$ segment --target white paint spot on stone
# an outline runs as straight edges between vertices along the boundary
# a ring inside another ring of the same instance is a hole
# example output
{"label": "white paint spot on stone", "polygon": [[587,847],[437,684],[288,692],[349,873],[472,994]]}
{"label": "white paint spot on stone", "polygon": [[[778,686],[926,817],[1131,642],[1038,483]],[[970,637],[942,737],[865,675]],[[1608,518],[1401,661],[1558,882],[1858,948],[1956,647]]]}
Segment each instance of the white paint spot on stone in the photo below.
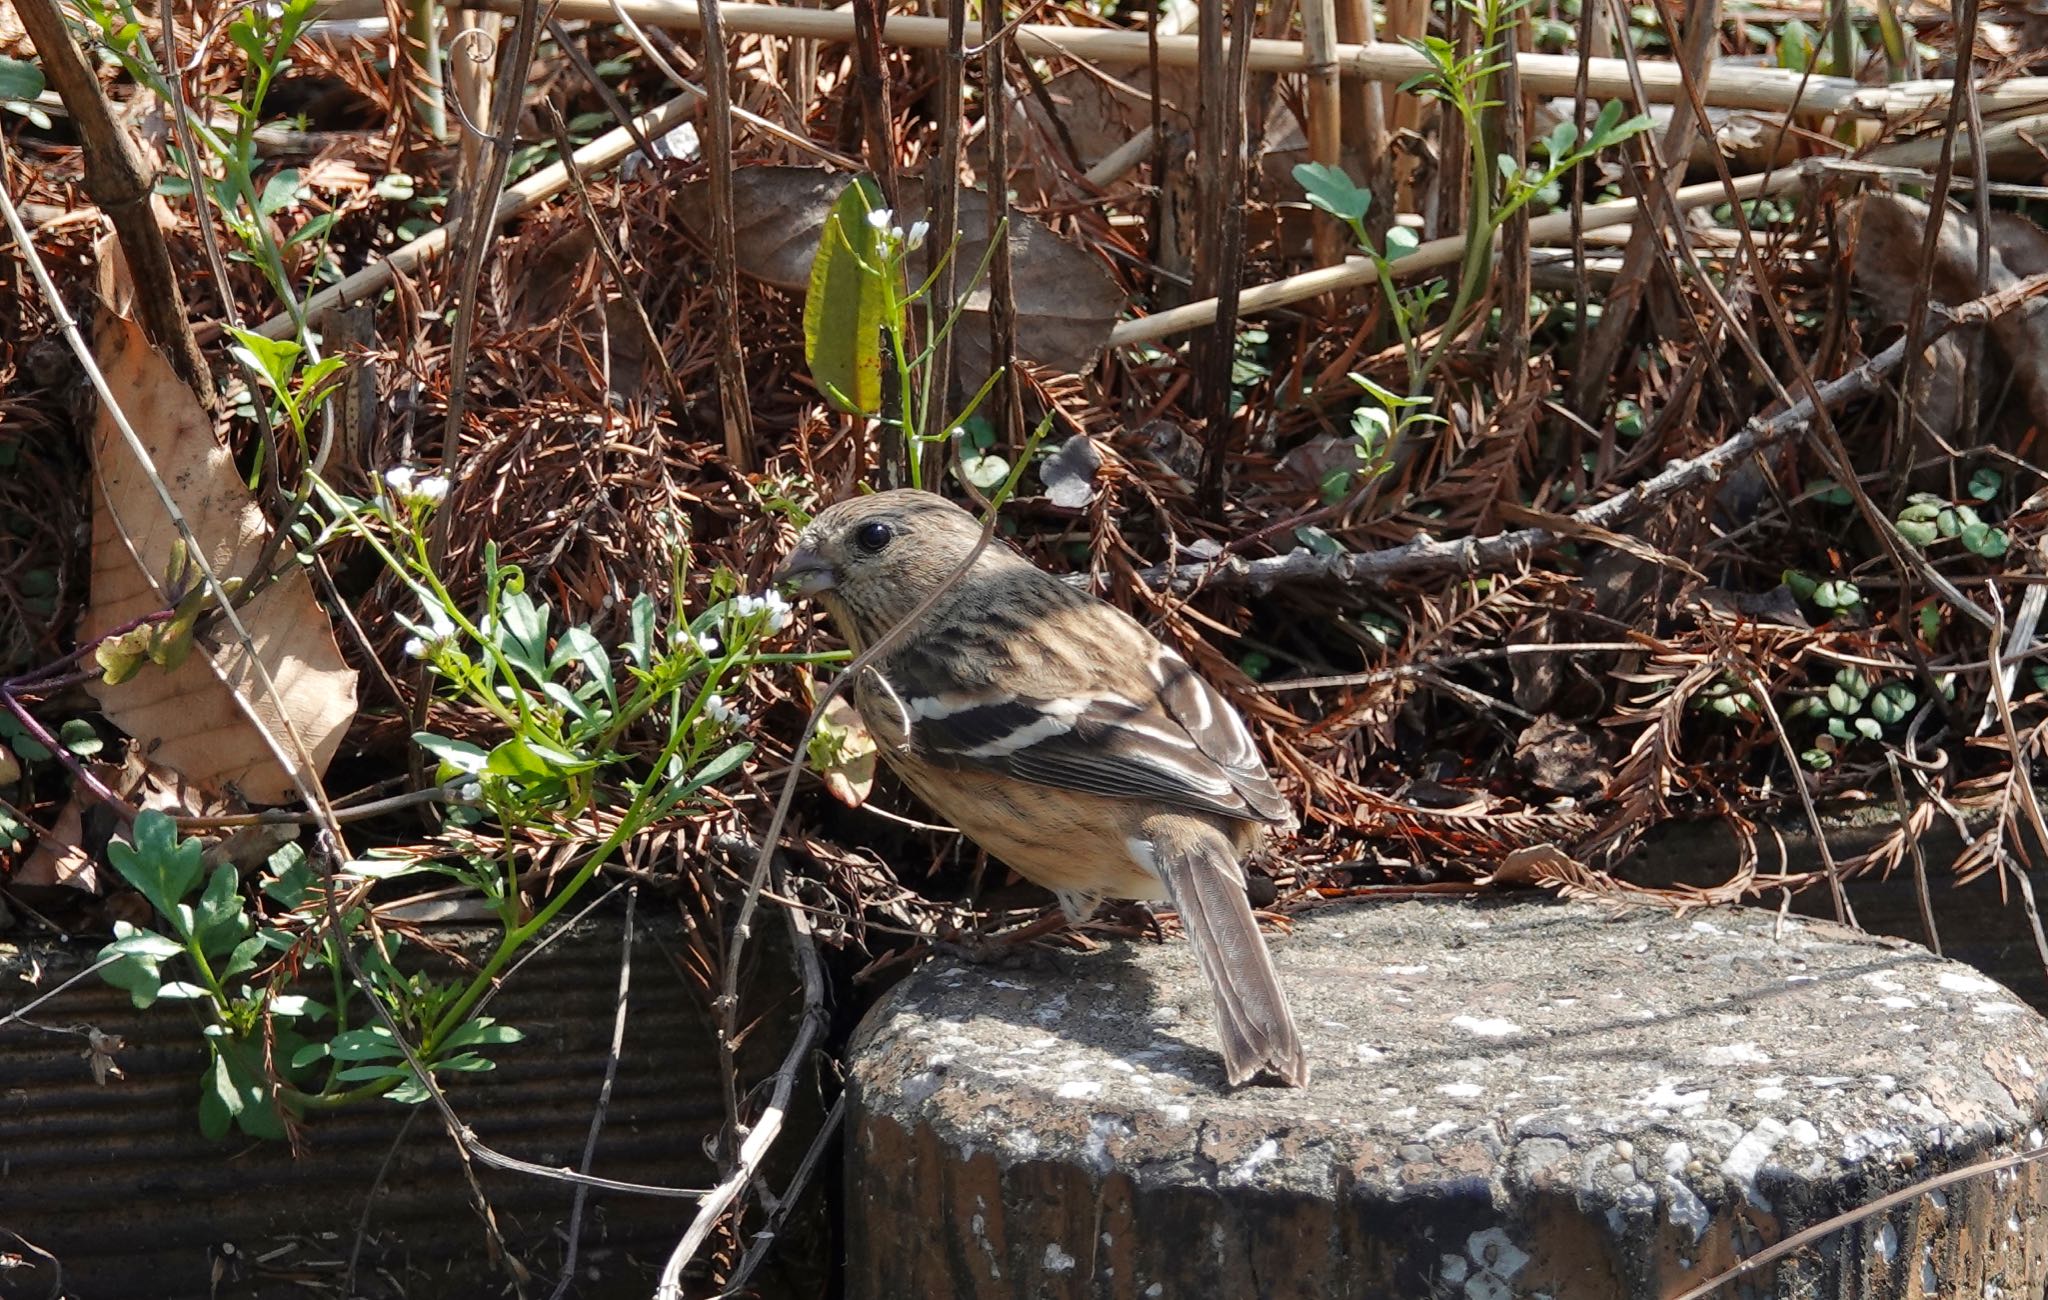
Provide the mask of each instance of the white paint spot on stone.
{"label": "white paint spot on stone", "polygon": [[1888,995],[1879,1001],[1885,1009],[1899,1011],[1915,1009],[1918,1005],[1917,1001],[1911,997],[1896,995]]}
{"label": "white paint spot on stone", "polygon": [[1767,1064],[1773,1059],[1753,1042],[1739,1042],[1706,1047],[1702,1054],[1707,1063],[1715,1065],[1756,1064]]}
{"label": "white paint spot on stone", "polygon": [[1887,1222],[1881,1225],[1873,1243],[1875,1252],[1883,1263],[1889,1265],[1896,1256],[1899,1244],[1897,1232],[1891,1223]]}
{"label": "white paint spot on stone", "polygon": [[1425,964],[1419,965],[1388,965],[1382,967],[1382,973],[1395,976],[1411,976],[1427,973],[1430,968]]}
{"label": "white paint spot on stone", "polygon": [[1480,1037],[1505,1037],[1522,1032],[1521,1027],[1513,1022],[1502,1018],[1480,1018],[1462,1014],[1451,1018],[1450,1025]]}
{"label": "white paint spot on stone", "polygon": [[1466,1081],[1455,1082],[1455,1083],[1440,1085],[1435,1089],[1438,1093],[1457,1098],[1473,1098],[1483,1095],[1484,1089],[1482,1085]]}
{"label": "white paint spot on stone", "polygon": [[1655,1115],[1675,1112],[1684,1115],[1698,1114],[1703,1111],[1710,1096],[1710,1090],[1704,1088],[1687,1090],[1683,1088],[1684,1080],[1662,1079],[1649,1092],[1639,1095],[1634,1103]]}
{"label": "white paint spot on stone", "polygon": [[1757,1208],[1769,1214],[1771,1206],[1759,1193],[1755,1185],[1757,1173],[1776,1146],[1788,1135],[1789,1131],[1785,1125],[1773,1119],[1763,1118],[1731,1148],[1721,1164],[1721,1171],[1725,1177],[1742,1189],[1746,1199]]}
{"label": "white paint spot on stone", "polygon": [[1530,1257],[1512,1242],[1504,1230],[1496,1227],[1475,1232],[1468,1238],[1466,1252],[1474,1264],[1503,1280],[1514,1278],[1527,1264]]}
{"label": "white paint spot on stone", "polygon": [[1680,1179],[1674,1176],[1666,1176],[1661,1183],[1661,1191],[1666,1204],[1670,1221],[1674,1226],[1689,1231],[1691,1243],[1697,1244],[1711,1225],[1712,1215],[1702,1199]]}
{"label": "white paint spot on stone", "polygon": [[2020,1004],[2005,1002],[1987,1002],[1974,1004],[1973,1009],[1974,1014],[1982,1018],[1993,1019],[2016,1014],[2026,1014],[2028,1009]]}
{"label": "white paint spot on stone", "polygon": [[1939,987],[1950,992],[1974,994],[2004,993],[2004,989],[1994,981],[1976,975],[1953,971],[1945,971],[1938,976]]}
{"label": "white paint spot on stone", "polygon": [[1798,1144],[1808,1147],[1818,1146],[1820,1138],[1819,1130],[1811,1122],[1803,1118],[1795,1118],[1787,1123],[1788,1135]]}
{"label": "white paint spot on stone", "polygon": [[1692,1151],[1690,1145],[1683,1141],[1673,1141],[1665,1148],[1662,1159],[1663,1165],[1668,1174],[1675,1176],[1683,1172],[1692,1159]]}
{"label": "white paint spot on stone", "polygon": [[1190,1119],[1191,1111],[1187,1105],[1181,1104],[1168,1103],[1159,1105],[1158,1110],[1170,1120],[1183,1123]]}
{"label": "white paint spot on stone", "polygon": [[1756,1088],[1753,1093],[1756,1100],[1767,1102],[1782,1101],[1788,1094],[1784,1087],[1776,1085],[1764,1085]]}
{"label": "white paint spot on stone", "polygon": [[1057,1243],[1048,1243],[1044,1255],[1044,1267],[1050,1273],[1064,1273],[1072,1271],[1077,1261],[1074,1257],[1063,1251]]}
{"label": "white paint spot on stone", "polygon": [[1062,1099],[1085,1099],[1100,1096],[1104,1086],[1098,1081],[1086,1080],[1070,1080],[1060,1084],[1055,1094]]}
{"label": "white paint spot on stone", "polygon": [[1259,1167],[1277,1158],[1280,1149],[1277,1141],[1269,1138],[1265,1140],[1242,1160],[1237,1166],[1226,1174],[1223,1181],[1227,1183],[1245,1183],[1251,1181]]}
{"label": "white paint spot on stone", "polygon": [[1446,1119],[1432,1126],[1421,1135],[1419,1141],[1433,1141],[1457,1130],[1460,1126],[1458,1121]]}

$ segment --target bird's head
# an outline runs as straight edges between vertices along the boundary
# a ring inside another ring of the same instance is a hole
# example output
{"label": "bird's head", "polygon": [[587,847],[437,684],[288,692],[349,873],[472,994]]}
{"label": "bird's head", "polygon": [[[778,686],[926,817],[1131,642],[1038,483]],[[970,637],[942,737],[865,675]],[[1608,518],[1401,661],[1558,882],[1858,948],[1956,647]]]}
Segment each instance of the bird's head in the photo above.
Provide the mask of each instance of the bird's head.
{"label": "bird's head", "polygon": [[[902,489],[853,498],[822,510],[800,534],[796,546],[775,574],[777,581],[793,584],[799,594],[817,596],[850,642],[862,646],[908,614],[958,567],[979,540],[981,529],[974,517],[958,506],[930,492]],[[985,561],[1008,553],[997,543],[984,552]]]}

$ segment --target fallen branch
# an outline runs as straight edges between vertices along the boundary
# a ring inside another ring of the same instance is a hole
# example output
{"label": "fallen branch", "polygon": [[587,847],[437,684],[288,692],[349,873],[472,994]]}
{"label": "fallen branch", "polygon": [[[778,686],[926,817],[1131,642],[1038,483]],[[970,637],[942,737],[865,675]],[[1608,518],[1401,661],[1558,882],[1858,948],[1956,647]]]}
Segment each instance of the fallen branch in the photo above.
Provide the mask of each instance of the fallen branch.
{"label": "fallen branch", "polygon": [[209,411],[215,402],[210,373],[188,321],[183,295],[152,200],[155,177],[128,129],[118,122],[91,67],[72,40],[54,0],[20,0],[15,8],[83,143],[84,192],[112,223],[134,287],[134,314],[143,332]]}
{"label": "fallen branch", "polygon": [[[1805,75],[1780,68],[1718,65],[1702,91],[1711,106],[1898,120],[1945,108],[1953,85],[1947,80],[1864,86],[1848,78]],[[1149,37],[1143,31],[1025,23],[1013,28],[1018,53],[1031,58],[1068,57],[1104,66],[1147,66]],[[852,41],[855,29],[851,10],[739,3],[720,6],[725,31],[829,41]],[[1403,44],[1377,42],[1334,46],[1337,70],[1344,78],[1401,83],[1430,70],[1425,56]],[[1522,53],[1516,56],[1522,91],[1545,96],[1570,96],[1579,92],[1581,60],[1574,56]],[[618,0],[616,7],[645,25],[699,31],[702,21],[697,0]],[[1312,58],[1301,41],[1263,38],[1249,42],[1248,65],[1253,74],[1309,72]],[[941,50],[947,47],[945,18],[890,14],[881,37],[884,44],[904,48]],[[2048,104],[2048,78],[2016,78],[1978,93],[1982,112],[1992,114]],[[1593,57],[1584,61],[1586,93],[1600,99],[1634,99],[1625,60]],[[1684,81],[1673,65],[1643,65],[1645,91],[1654,103],[1685,103]],[[1157,55],[1162,66],[1198,67],[1198,36],[1160,34]],[[561,19],[616,23],[615,0],[564,0],[557,11]],[[382,13],[378,0],[333,0],[319,11],[322,18],[356,18]],[[515,13],[519,0],[485,0],[474,7]]]}
{"label": "fallen branch", "polygon": [[[1445,542],[1425,535],[1377,552],[1325,554],[1299,549],[1284,555],[1249,560],[1234,556],[1207,563],[1153,566],[1135,574],[1149,586],[1183,592],[1218,587],[1264,593],[1280,586],[1310,583],[1351,587],[1426,574],[1495,572],[1511,569],[1568,538],[1552,529],[1538,527]],[[1690,488],[1717,480],[1753,453],[1805,429],[1816,412],[1812,400],[1806,398],[1769,419],[1752,419],[1735,435],[1695,458],[1672,462],[1663,472],[1569,516],[1577,526],[1612,530]],[[2013,310],[2048,291],[2048,274],[2041,274],[1941,313],[1923,332],[1923,347],[1959,328],[1980,325]],[[1831,410],[1876,392],[1881,380],[1905,361],[1906,345],[1904,338],[1818,390],[1822,404]]]}

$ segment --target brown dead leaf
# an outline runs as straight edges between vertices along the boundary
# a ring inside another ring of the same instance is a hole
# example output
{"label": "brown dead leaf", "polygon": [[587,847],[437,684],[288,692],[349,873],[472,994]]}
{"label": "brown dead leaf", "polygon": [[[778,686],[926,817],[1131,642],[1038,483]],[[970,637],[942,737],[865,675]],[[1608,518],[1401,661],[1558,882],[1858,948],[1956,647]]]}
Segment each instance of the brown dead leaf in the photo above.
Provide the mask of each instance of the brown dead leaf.
{"label": "brown dead leaf", "polygon": [[[252,804],[280,803],[295,797],[295,788],[264,739],[267,733],[291,753],[283,724],[288,717],[311,755],[316,775],[325,770],[355,712],[356,674],[345,663],[305,574],[294,567],[238,610],[262,663],[279,689],[281,700],[264,690],[244,649],[226,626],[173,672],[151,666],[116,688],[97,682],[91,688],[107,717],[133,737],[149,758],[209,790],[232,790]],[[130,318],[103,309],[95,327],[95,352],[109,384],[219,576],[246,577],[270,530],[203,409]],[[91,598],[79,635],[90,638],[164,607],[157,585],[168,566],[176,530],[109,414],[101,410],[94,425],[95,479]],[[102,301],[116,301],[122,286],[105,284]]]}
{"label": "brown dead leaf", "polygon": [[[1068,242],[1032,217],[1012,212],[1009,236],[1017,311],[1017,355],[1065,373],[1086,370],[1101,351],[1126,300],[1096,256]],[[842,174],[810,167],[760,166],[735,169],[733,176],[738,268],[752,278],[799,294],[807,289],[812,260],[826,214],[848,179]],[[967,294],[964,315],[956,330],[960,373],[971,389],[988,373],[987,318],[989,295],[985,279]],[[988,249],[986,196],[979,191],[962,190],[959,207],[961,238],[954,253],[964,288]],[[709,181],[699,181],[683,186],[676,203],[684,224],[701,239],[709,233]],[[922,183],[906,177],[894,223],[906,227],[927,217]]]}
{"label": "brown dead leaf", "polygon": [[836,753],[833,761],[821,766],[820,774],[829,793],[848,807],[863,806],[871,790],[877,769],[878,747],[852,703],[842,694],[833,697],[825,708],[820,730],[830,727],[836,742]]}
{"label": "brown dead leaf", "polygon": [[59,811],[48,832],[39,838],[34,849],[9,878],[15,887],[66,887],[91,895],[100,893],[97,862],[83,847],[83,800],[88,797],[81,791],[73,795]]}
{"label": "brown dead leaf", "polygon": [[[2022,216],[1997,212],[1991,224],[1990,274],[1980,288],[1977,283],[1978,241],[1974,219],[1951,210],[1942,224],[1930,269],[1922,252],[1931,211],[1925,203],[1902,195],[1873,193],[1845,209],[1843,235],[1854,252],[1853,277],[1885,322],[1903,325],[1921,276],[1930,276],[1930,304],[1953,307],[1987,293],[2003,290],[2048,267],[2048,234]],[[2048,427],[2048,304],[2037,299],[1994,319],[1985,331],[2003,357],[2035,427]],[[1961,423],[1962,376],[1967,350],[1953,334],[1928,350],[1915,398],[1919,421],[1930,433],[1946,439]],[[1995,395],[2003,383],[1983,383],[1979,392]]]}

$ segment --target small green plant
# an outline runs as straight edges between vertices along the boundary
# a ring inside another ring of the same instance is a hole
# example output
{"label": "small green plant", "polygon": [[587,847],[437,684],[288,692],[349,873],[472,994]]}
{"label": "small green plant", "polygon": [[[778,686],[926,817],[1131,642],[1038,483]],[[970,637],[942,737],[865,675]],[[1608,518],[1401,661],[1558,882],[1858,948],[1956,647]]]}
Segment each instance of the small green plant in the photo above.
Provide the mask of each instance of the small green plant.
{"label": "small green plant", "polygon": [[26,118],[40,128],[49,129],[51,121],[36,102],[45,89],[45,79],[40,69],[34,64],[0,55],[0,109]]}
{"label": "small green plant", "polygon": [[[845,657],[775,653],[765,647],[793,618],[780,594],[748,595],[727,572],[710,576],[710,599],[694,614],[683,608],[688,544],[674,547],[666,607],[643,592],[628,602],[623,643],[607,648],[588,625],[564,625],[528,591],[523,573],[485,546],[483,590],[472,604],[458,600],[432,565],[427,525],[448,494],[445,478],[402,467],[382,475],[371,498],[347,497],[314,478],[326,522],[309,547],[350,535],[368,546],[419,604],[404,650],[427,667],[442,697],[495,718],[504,735],[488,747],[427,730],[413,738],[433,759],[452,834],[441,847],[353,858],[331,875],[319,875],[295,845],[272,858],[256,898],[243,898],[233,866],[203,870],[199,841],[178,839],[168,818],[145,813],[129,843],[111,850],[115,869],[153,905],[157,925],[118,928],[103,974],[144,1006],[171,999],[197,1004],[210,1050],[199,1113],[204,1132],[276,1137],[305,1113],[377,1097],[412,1104],[430,1095],[384,1018],[388,1015],[429,1074],[491,1069],[487,1050],[519,1041],[518,1031],[475,1013],[478,1002],[514,957],[546,929],[627,841],[662,819],[698,806],[753,753],[739,696],[757,666]],[[421,874],[442,876],[483,898],[499,920],[501,937],[478,970],[447,977],[401,968],[402,938],[377,926],[366,895],[380,882]],[[595,813],[600,837],[554,895],[534,906],[519,890],[523,847],[538,839],[589,840]],[[288,423],[322,381],[280,348],[256,356],[264,371],[294,378],[272,390]],[[132,672],[162,636],[118,660]],[[364,983],[352,980],[343,944],[356,953]],[[186,618],[182,604],[174,618],[149,625],[160,633]],[[65,732],[67,747],[99,739]]]}
{"label": "small green plant", "polygon": [[[2010,538],[2006,532],[1985,522],[1973,505],[1953,504],[1938,496],[1927,493],[1914,493],[1896,521],[1900,534],[1920,549],[1929,549],[1942,540],[1953,539],[1973,554],[1986,559],[2000,559],[2010,548]],[[1971,479],[1968,489],[1970,495],[1980,503],[1994,499],[2002,486],[2002,479],[1995,470],[1981,469]]]}
{"label": "small green plant", "polygon": [[[1416,246],[1414,233],[1398,225],[1389,228],[1384,249],[1374,249],[1365,225],[1372,196],[1338,168],[1316,163],[1298,165],[1293,173],[1310,204],[1346,224],[1370,263],[1408,365],[1408,393],[1395,404],[1373,394],[1386,418],[1365,415],[1369,428],[1359,428],[1362,446],[1383,422],[1386,446],[1420,416],[1408,409],[1421,399],[1447,347],[1469,324],[1488,279],[1496,235],[1509,220],[1530,205],[1556,201],[1559,181],[1567,172],[1650,127],[1647,114],[1624,119],[1624,106],[1617,100],[1603,106],[1582,137],[1573,122],[1563,122],[1535,144],[1536,162],[1491,152],[1488,115],[1497,106],[1492,81],[1503,65],[1513,18],[1528,0],[1455,0],[1474,20],[1480,35],[1472,52],[1461,56],[1453,44],[1434,35],[1409,43],[1429,61],[1429,70],[1401,87],[1438,100],[1464,123],[1472,201],[1464,235],[1464,252],[1454,285],[1440,278],[1406,290],[1395,283],[1393,264]],[[1445,299],[1451,302],[1434,345],[1425,356],[1417,341]]]}
{"label": "small green plant", "polygon": [[[949,443],[956,447],[955,473],[984,493],[1009,476],[1008,462],[991,451],[993,435],[977,445],[968,440],[969,421],[1004,372],[997,365],[958,414],[944,416],[948,394],[935,392],[933,357],[942,340],[956,326],[966,301],[965,285],[948,318],[939,320],[926,308],[940,269],[913,288],[909,259],[931,235],[926,221],[900,226],[872,178],[861,176],[848,183],[828,213],[812,265],[804,313],[805,359],[819,386],[840,410],[881,418],[883,425],[897,429],[905,449],[911,486],[924,487],[926,452]],[[940,265],[955,255],[957,239],[940,258]],[[974,278],[986,271],[987,252]]]}
{"label": "small green plant", "polygon": [[[1865,670],[1849,664],[1839,669],[1824,690],[1799,698],[1783,711],[1785,719],[1813,718],[1821,727],[1810,748],[1802,752],[1802,762],[1819,771],[1832,766],[1837,756],[1855,743],[1882,741],[1887,728],[1895,728],[1909,721],[1920,704],[1919,693],[1904,679],[1877,684]],[[1937,683],[1946,697],[1953,698],[1953,677],[1944,675]]]}

